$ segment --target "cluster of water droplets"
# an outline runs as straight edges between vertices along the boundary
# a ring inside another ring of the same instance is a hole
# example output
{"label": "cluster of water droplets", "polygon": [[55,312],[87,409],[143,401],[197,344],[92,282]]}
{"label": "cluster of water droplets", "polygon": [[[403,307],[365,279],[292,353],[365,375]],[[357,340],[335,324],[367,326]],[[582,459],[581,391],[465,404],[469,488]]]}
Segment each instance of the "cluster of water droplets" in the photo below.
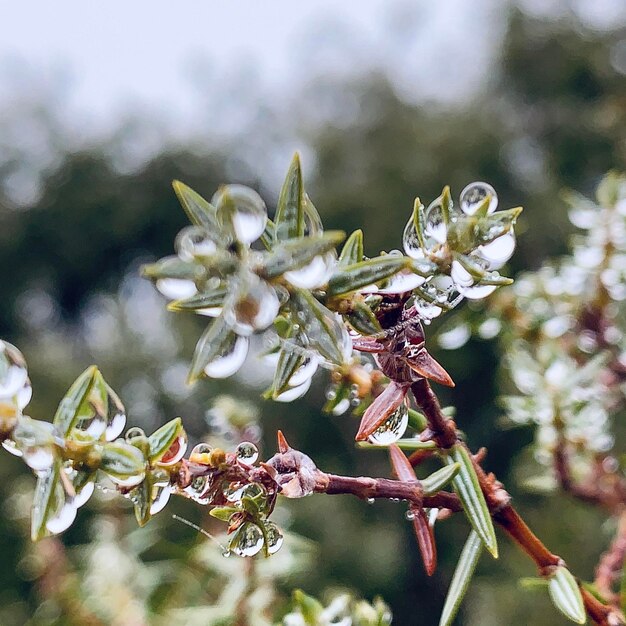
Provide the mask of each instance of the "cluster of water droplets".
{"label": "cluster of water droplets", "polygon": [[[435,268],[429,280],[406,272],[399,274],[392,282],[415,289],[415,305],[421,317],[427,322],[444,311],[455,307],[463,298],[481,299],[489,295],[496,289],[496,285],[480,284],[483,274],[501,268],[511,256],[515,248],[515,236],[512,228],[502,225],[496,220],[482,239],[471,241],[471,249],[467,249],[468,242],[459,240],[468,238],[466,225],[475,215],[480,207],[487,202],[486,215],[491,215],[497,210],[498,200],[495,190],[487,183],[475,182],[467,186],[461,193],[458,209],[450,203],[447,221],[443,205],[443,195],[436,199],[423,211],[423,225],[421,238],[415,221],[417,215],[410,218],[404,230],[403,245],[406,254],[418,262],[429,261]],[[452,254],[456,251],[468,257],[470,268]]]}

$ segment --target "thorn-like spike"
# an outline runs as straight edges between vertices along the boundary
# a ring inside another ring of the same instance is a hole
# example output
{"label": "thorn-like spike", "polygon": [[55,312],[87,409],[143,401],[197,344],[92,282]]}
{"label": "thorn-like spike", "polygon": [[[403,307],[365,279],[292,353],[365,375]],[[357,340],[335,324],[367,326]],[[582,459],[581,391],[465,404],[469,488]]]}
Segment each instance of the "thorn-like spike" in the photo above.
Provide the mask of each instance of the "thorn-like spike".
{"label": "thorn-like spike", "polygon": [[278,449],[280,453],[287,453],[290,448],[290,447],[281,430],[277,430],[277,437]]}
{"label": "thorn-like spike", "polygon": [[389,447],[390,460],[395,473],[399,480],[405,482],[415,482],[417,479],[412,466],[404,453],[396,444],[391,444]]}
{"label": "thorn-like spike", "polygon": [[445,369],[423,348],[416,356],[406,360],[407,363],[412,370],[424,378],[432,380],[440,384],[450,387],[455,387],[455,383]]}
{"label": "thorn-like spike", "polygon": [[415,506],[411,506],[410,510],[413,514],[413,526],[426,572],[428,576],[432,576],[436,569],[437,563],[437,552],[433,529],[430,525],[424,510]]}

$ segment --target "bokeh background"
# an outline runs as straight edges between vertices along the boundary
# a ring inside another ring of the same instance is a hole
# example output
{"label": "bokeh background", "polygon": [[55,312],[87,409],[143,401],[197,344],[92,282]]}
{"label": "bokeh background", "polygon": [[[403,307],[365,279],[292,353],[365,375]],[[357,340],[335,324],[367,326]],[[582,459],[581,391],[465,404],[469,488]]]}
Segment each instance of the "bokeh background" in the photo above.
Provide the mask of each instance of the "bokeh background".
{"label": "bokeh background", "polygon": [[[294,149],[302,153],[307,187],[328,228],[364,229],[367,254],[397,247],[415,195],[429,201],[448,183],[456,193],[471,180],[488,180],[498,191],[501,206],[525,206],[512,272],[536,267],[546,258],[564,253],[571,230],[559,192],[568,187],[589,194],[604,171],[626,169],[626,6],[621,0],[448,0],[441,2],[364,0],[350,3],[235,0],[231,2],[36,3],[0,1],[0,336],[17,344],[27,356],[35,392],[30,414],[50,418],[63,391],[85,366],[96,361],[127,406],[130,423],[151,429],[180,414],[195,440],[208,430],[206,415],[216,394],[229,393],[258,404],[267,457],[273,453],[276,427],[327,471],[387,475],[385,455],[354,451],[354,419],[323,416],[320,410],[327,381],[319,375],[310,394],[295,404],[279,405],[259,400],[263,382],[252,362],[234,380],[185,388],[184,373],[203,320],[166,313],[163,299],[138,274],[139,263],[170,253],[175,233],[186,223],[169,184],[177,177],[209,197],[221,182],[242,182],[258,188],[271,208]],[[331,588],[351,588],[369,599],[379,593],[392,606],[397,625],[436,624],[456,556],[467,530],[461,518],[439,527],[440,570],[427,580],[400,505],[369,505],[346,498],[313,497],[293,503],[283,513],[293,533],[316,542],[303,566],[275,581],[286,599],[294,586],[318,595]],[[439,353],[433,350],[458,383],[444,399],[459,408],[459,421],[472,443],[489,446],[488,467],[506,479],[519,507],[550,545],[587,579],[606,540],[600,515],[561,496],[547,498],[525,493],[517,484],[532,432],[501,429],[496,396],[506,383],[495,347],[475,340],[459,351]],[[106,596],[108,587],[92,571],[108,559],[81,558],[109,531],[97,519],[114,514],[123,536],[134,527],[131,509],[103,498],[86,508],[60,545],[32,548],[24,514],[33,480],[19,461],[3,454],[0,463],[0,625],[84,624],[85,620],[67,598],[62,603],[45,559],[68,563],[77,578],[92,576],[93,593]],[[172,598],[172,580],[205,580],[186,560],[189,549],[205,539],[164,514],[133,539],[143,583],[136,595],[148,608],[147,623],[158,623],[166,605],[210,603],[204,585],[190,586],[197,597]],[[533,574],[531,565],[504,540],[499,562],[483,561],[459,623],[475,626],[562,623],[542,594],[518,590],[517,579]],[[207,514],[188,502],[178,502],[170,509],[202,525]],[[122,602],[116,615],[97,623],[140,624]],[[125,546],[107,534],[107,546]]]}

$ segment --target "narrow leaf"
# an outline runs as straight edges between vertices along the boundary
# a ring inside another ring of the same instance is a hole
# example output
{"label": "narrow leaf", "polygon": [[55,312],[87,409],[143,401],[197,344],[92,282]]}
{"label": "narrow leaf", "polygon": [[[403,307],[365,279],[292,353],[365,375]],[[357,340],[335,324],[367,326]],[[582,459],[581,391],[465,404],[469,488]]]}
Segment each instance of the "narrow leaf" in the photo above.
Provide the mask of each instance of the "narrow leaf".
{"label": "narrow leaf", "polygon": [[261,235],[260,240],[264,247],[268,250],[272,248],[276,235],[276,227],[273,221],[268,218],[264,231]]}
{"label": "narrow leaf", "polygon": [[449,454],[444,457],[448,465],[460,464],[460,469],[453,479],[453,486],[462,502],[464,511],[472,527],[478,534],[493,557],[497,559],[498,553],[497,541],[492,520],[471,459],[467,450],[463,445],[457,444],[451,450]]}
{"label": "narrow leaf", "polygon": [[199,264],[182,260],[178,256],[173,255],[165,257],[154,263],[146,264],[141,267],[141,272],[143,276],[152,280],[156,280],[162,278],[173,278],[193,280],[201,279],[204,275],[205,271]]}
{"label": "narrow leaf", "polygon": [[421,482],[425,495],[429,496],[442,490],[457,474],[461,467],[459,463],[454,463],[442,468],[432,474],[426,478],[421,480]]}
{"label": "narrow leaf", "polygon": [[358,332],[363,335],[372,335],[382,332],[382,329],[375,315],[369,306],[363,302],[357,301],[353,303],[352,310],[346,317],[351,326]]}
{"label": "narrow leaf", "polygon": [[549,594],[555,607],[570,620],[579,624],[584,624],[586,621],[586,614],[583,599],[578,585],[574,577],[566,567],[561,566],[557,568],[555,574],[550,578],[549,589]]}
{"label": "narrow leaf", "polygon": [[155,462],[161,459],[181,433],[183,429],[182,421],[179,416],[162,426],[149,436],[149,458],[151,462]]}
{"label": "narrow leaf", "polygon": [[142,453],[139,449],[132,445],[122,441],[117,441],[104,444],[100,466],[101,470],[117,478],[123,479],[140,474],[145,470],[145,459]]}
{"label": "narrow leaf", "polygon": [[132,500],[134,504],[134,511],[137,523],[141,527],[145,526],[151,518],[151,512],[153,485],[152,476],[148,473],[144,479],[132,492]]}
{"label": "narrow leaf", "polygon": [[46,527],[47,520],[57,505],[60,492],[62,493],[63,487],[59,480],[61,468],[61,461],[57,459],[46,473],[38,477],[33,502],[31,514],[31,537],[32,541],[36,541],[50,534]]}
{"label": "narrow leaf", "polygon": [[210,510],[209,513],[211,516],[221,521],[228,522],[231,516],[239,510],[234,507],[225,506],[221,507],[215,507]]}
{"label": "narrow leaf", "polygon": [[304,232],[303,187],[301,168],[299,156],[296,152],[293,158],[279,196],[275,218],[276,233],[275,233],[276,239],[281,240],[290,239],[303,236]]}
{"label": "narrow leaf", "polygon": [[201,376],[206,366],[214,359],[227,352],[232,343],[236,340],[237,336],[225,322],[222,317],[218,317],[209,325],[200,338],[196,346],[192,360],[188,377],[188,383],[193,383]]}
{"label": "narrow leaf", "polygon": [[286,345],[280,352],[272,387],[272,396],[274,399],[289,387],[289,382],[294,373],[300,368],[306,359],[305,355],[296,350],[289,349]]}
{"label": "narrow leaf", "polygon": [[407,482],[416,482],[417,480],[414,470],[407,458],[400,448],[395,444],[391,444],[389,447],[389,453],[392,466],[397,477],[400,481]]}
{"label": "narrow leaf", "polygon": [[196,225],[201,226],[212,227],[216,224],[215,215],[215,208],[200,195],[182,182],[175,180],[172,184],[175,192],[182,206],[191,222]]}
{"label": "narrow leaf", "polygon": [[445,186],[440,197],[443,220],[446,225],[450,222],[450,214],[452,203],[449,186]]}
{"label": "narrow leaf", "polygon": [[67,436],[78,417],[79,410],[91,392],[99,372],[95,366],[91,366],[84,371],[76,380],[72,385],[60,403],[54,416],[53,423],[57,428],[61,436]]}
{"label": "narrow leaf", "polygon": [[342,249],[338,262],[338,267],[344,267],[356,264],[363,260],[363,233],[360,229],[353,232],[347,240]]}
{"label": "narrow leaf", "polygon": [[274,278],[281,275],[285,272],[298,269],[306,265],[316,257],[335,248],[344,238],[346,234],[342,231],[329,231],[315,237],[309,237],[285,241],[275,245],[271,251],[265,254],[259,268],[265,278]]}
{"label": "narrow leaf", "polygon": [[408,266],[411,260],[407,257],[391,255],[383,255],[372,259],[351,265],[342,267],[332,276],[329,282],[328,295],[337,295],[354,291],[371,284],[376,283],[395,274],[402,269]]}
{"label": "narrow leaf", "polygon": [[330,311],[309,292],[302,289],[297,289],[291,302],[298,310],[298,314],[307,330],[309,338],[309,346],[317,351],[324,357],[335,364],[342,364],[350,357],[352,350],[352,343],[344,324],[338,316]]}
{"label": "narrow leaf", "polygon": [[200,309],[212,308],[222,306],[224,299],[228,292],[227,287],[221,286],[211,291],[199,293],[189,298],[170,302],[166,307],[172,311],[194,311]]}
{"label": "narrow leaf", "polygon": [[400,384],[391,380],[385,389],[372,403],[366,410],[362,417],[355,439],[357,441],[364,441],[386,421],[401,404],[406,396],[409,384]]}
{"label": "narrow leaf", "polygon": [[429,522],[424,510],[411,504],[410,510],[413,516],[412,521],[414,530],[426,572],[428,576],[432,576],[437,566],[437,552],[433,529]]}
{"label": "narrow leaf", "polygon": [[[399,439],[395,443],[400,449],[409,451],[424,450],[435,450],[437,447],[436,443],[432,441],[420,441],[419,439],[411,438]],[[376,449],[385,448],[389,447],[370,443],[366,441],[357,441],[357,447],[363,449]]]}
{"label": "narrow leaf", "polygon": [[465,595],[482,551],[483,543],[481,539],[476,532],[472,530],[463,548],[452,579],[444,605],[439,623],[439,626],[450,626],[455,618],[461,603]]}

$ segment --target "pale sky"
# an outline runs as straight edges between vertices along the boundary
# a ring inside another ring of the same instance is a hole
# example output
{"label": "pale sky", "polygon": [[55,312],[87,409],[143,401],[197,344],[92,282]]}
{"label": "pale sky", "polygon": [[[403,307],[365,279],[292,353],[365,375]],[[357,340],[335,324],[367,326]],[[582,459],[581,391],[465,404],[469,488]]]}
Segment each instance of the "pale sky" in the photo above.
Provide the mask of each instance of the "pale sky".
{"label": "pale sky", "polygon": [[[237,70],[250,72],[258,81],[258,98],[285,90],[292,80],[301,81],[318,72],[347,73],[365,68],[384,67],[407,98],[422,97],[441,91],[441,84],[448,81],[451,94],[471,92],[482,79],[491,50],[489,41],[498,41],[497,19],[493,19],[499,0],[445,0],[437,2],[394,0],[316,0],[302,3],[285,0],[192,0],[70,1],[0,0],[0,108],[11,102],[17,92],[33,89],[33,85],[67,83],[70,99],[66,105],[68,113],[78,111],[86,124],[107,124],[129,109],[145,109],[170,120],[174,127],[187,128],[187,119],[205,96]],[[491,31],[490,37],[477,36],[483,29]]]}

